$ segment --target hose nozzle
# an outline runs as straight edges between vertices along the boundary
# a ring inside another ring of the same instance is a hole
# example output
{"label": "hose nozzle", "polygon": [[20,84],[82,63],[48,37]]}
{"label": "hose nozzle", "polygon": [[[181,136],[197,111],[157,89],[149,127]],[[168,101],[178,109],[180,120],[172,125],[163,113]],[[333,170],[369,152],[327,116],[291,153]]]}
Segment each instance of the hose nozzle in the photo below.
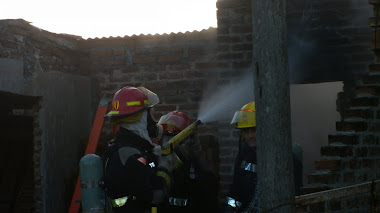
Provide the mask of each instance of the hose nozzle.
{"label": "hose nozzle", "polygon": [[201,121],[202,120],[197,120],[184,129],[162,146],[162,154],[168,154],[172,153],[174,149],[178,144],[186,139],[196,131],[198,125],[202,124]]}

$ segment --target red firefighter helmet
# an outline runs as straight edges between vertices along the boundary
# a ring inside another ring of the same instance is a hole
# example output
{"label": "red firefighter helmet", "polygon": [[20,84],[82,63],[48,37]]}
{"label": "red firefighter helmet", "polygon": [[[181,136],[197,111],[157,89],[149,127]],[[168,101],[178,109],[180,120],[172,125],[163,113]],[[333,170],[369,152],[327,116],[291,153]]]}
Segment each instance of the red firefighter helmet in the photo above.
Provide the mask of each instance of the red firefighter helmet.
{"label": "red firefighter helmet", "polygon": [[174,135],[178,134],[181,131],[187,127],[190,123],[189,117],[184,113],[179,111],[174,111],[167,113],[168,114],[162,116],[158,122],[158,124],[162,125],[165,134]]}
{"label": "red firefighter helmet", "polygon": [[112,109],[105,116],[105,117],[110,118],[115,118],[129,116],[133,115],[146,109],[150,106],[147,95],[146,94],[142,89],[134,87],[126,86],[116,92],[113,98],[112,103]]}

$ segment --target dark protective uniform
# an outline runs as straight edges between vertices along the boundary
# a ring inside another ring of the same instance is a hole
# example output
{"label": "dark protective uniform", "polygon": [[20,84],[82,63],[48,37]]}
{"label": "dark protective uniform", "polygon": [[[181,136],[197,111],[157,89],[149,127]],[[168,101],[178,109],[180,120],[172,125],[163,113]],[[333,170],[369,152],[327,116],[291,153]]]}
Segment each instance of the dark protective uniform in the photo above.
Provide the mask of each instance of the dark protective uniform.
{"label": "dark protective uniform", "polygon": [[[256,170],[257,158],[257,154],[255,149],[251,148],[244,142],[241,144],[241,148],[238,154],[235,162],[233,182],[227,195],[227,201],[229,205],[224,205],[224,212],[243,212],[249,205],[251,201],[254,197],[257,189],[257,175]],[[295,188],[296,196],[299,192],[299,190],[302,186],[302,164],[293,153],[294,176],[295,182]]]}
{"label": "dark protective uniform", "polygon": [[186,160],[178,149],[175,150],[180,159],[182,160],[183,164],[180,168],[176,168],[172,173],[173,177],[173,186],[167,203],[159,208],[157,212],[172,213],[184,213],[205,212],[209,213],[218,212],[218,181],[216,176],[203,165],[201,163],[198,159]]}
{"label": "dark protective uniform", "polygon": [[[111,201],[114,213],[125,212],[143,213],[151,211],[153,195],[153,190],[162,190],[163,193],[167,193],[167,185],[164,177],[155,175],[158,170],[155,166],[157,163],[157,156],[152,154],[153,145],[148,141],[126,129],[120,128],[116,135],[114,142],[110,146],[104,155],[105,171],[105,177],[104,179],[107,196]],[[167,170],[160,169],[160,173],[165,173],[170,178],[170,174]]]}

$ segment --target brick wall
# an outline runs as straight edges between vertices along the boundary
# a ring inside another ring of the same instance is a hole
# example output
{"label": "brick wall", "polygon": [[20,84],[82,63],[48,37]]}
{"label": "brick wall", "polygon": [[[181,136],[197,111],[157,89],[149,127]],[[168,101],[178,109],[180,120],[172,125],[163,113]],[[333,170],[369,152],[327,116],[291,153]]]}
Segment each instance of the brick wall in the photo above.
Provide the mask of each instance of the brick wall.
{"label": "brick wall", "polygon": [[[242,75],[243,72],[250,71],[252,60],[252,51],[253,47],[252,42],[252,25],[251,4],[251,0],[219,0],[217,3],[218,37],[217,35],[218,47],[217,57],[218,63],[223,64],[223,67],[219,67],[221,79],[232,78]],[[220,123],[219,129],[220,163],[220,199],[224,198],[232,181],[233,173],[233,165],[238,149],[239,131],[231,129],[228,122],[224,123]]]}
{"label": "brick wall", "polygon": [[201,97],[201,92],[204,85],[208,78],[217,74],[217,64],[212,62],[215,61],[216,35],[216,29],[211,28],[199,32],[157,35],[144,35],[119,38],[93,39],[82,41],[82,49],[85,55],[82,59],[81,64],[81,69],[85,70],[99,82],[99,89],[101,92],[100,98],[112,98],[115,91],[126,85],[137,86],[143,86],[157,93],[161,98],[161,103],[157,110],[160,113],[174,110],[178,104],[179,109],[189,113],[192,119],[196,118],[197,103]]}
{"label": "brick wall", "polygon": [[[0,34],[0,57],[5,58],[23,59],[26,79],[33,77],[33,73],[39,70],[78,74],[92,77],[97,83],[98,96],[93,98],[96,106],[98,99],[111,98],[114,92],[125,85],[144,86],[158,94],[162,102],[157,108],[156,117],[177,108],[189,114],[192,120],[196,119],[203,91],[212,78],[221,85],[229,82],[250,68],[252,59],[252,21],[250,0],[218,0],[217,5],[218,27],[197,32],[157,35],[145,35],[83,40],[73,36],[44,33],[26,23],[9,21],[5,24],[7,33]],[[362,16],[368,12],[368,2],[364,0],[347,2],[342,0],[326,1],[288,1],[289,54],[292,83],[304,83],[343,80],[350,79],[358,74],[367,74],[367,66],[373,59],[367,45],[370,37],[368,24],[361,21],[371,16]],[[377,151],[378,139],[375,133],[378,129],[376,121],[378,116],[377,101],[377,73],[380,69],[375,64],[370,66],[370,75],[365,75],[357,86],[354,81],[345,92],[352,91],[349,95],[341,94],[344,104],[339,107],[344,119],[337,123],[337,135],[329,136],[330,146],[321,148],[322,159],[316,162],[316,171],[329,171],[309,175],[310,192],[317,188],[326,189],[370,179],[374,176],[367,171],[378,167]],[[199,127],[200,134],[213,134],[219,143],[220,162],[219,169],[221,198],[225,194],[232,179],[232,169],[237,150],[238,132],[229,128],[228,122],[217,122]],[[43,130],[36,124],[36,149],[35,160],[39,163],[38,150],[41,150],[39,135]],[[354,100],[348,99],[355,94]],[[36,182],[41,183],[37,176]],[[39,201],[39,207],[44,204]],[[375,32],[373,38],[378,36]]]}
{"label": "brick wall", "polygon": [[[380,144],[377,136],[380,129],[378,128],[379,96],[378,88],[380,84],[378,64],[377,38],[378,36],[378,18],[376,14],[380,7],[380,1],[368,1],[374,6],[375,16],[368,18],[372,31],[371,49],[375,52],[373,63],[368,66],[367,71],[355,83],[351,84],[351,91],[345,107],[340,108],[340,112],[342,116],[342,120],[336,123],[337,134],[328,136],[329,145],[321,148],[321,159],[315,162],[315,173],[308,175],[308,186],[302,189],[304,194],[353,185],[358,183],[369,182],[380,178],[379,163]],[[345,197],[341,199],[334,199],[312,205],[300,207],[299,212],[371,212],[371,192],[368,193]]]}

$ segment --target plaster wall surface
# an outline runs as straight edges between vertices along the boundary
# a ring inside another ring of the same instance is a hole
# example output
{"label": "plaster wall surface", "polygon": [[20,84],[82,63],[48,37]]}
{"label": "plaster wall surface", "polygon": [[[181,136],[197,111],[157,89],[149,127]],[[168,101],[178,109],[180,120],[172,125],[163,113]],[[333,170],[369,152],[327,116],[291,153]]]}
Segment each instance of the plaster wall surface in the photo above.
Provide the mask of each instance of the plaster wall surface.
{"label": "plaster wall surface", "polygon": [[21,60],[10,59],[4,58],[0,58],[0,90],[9,92],[18,93],[20,94],[24,92],[24,88],[21,86],[24,84],[23,71],[23,61]]}
{"label": "plaster wall surface", "polygon": [[34,95],[42,96],[42,106],[39,118],[40,127],[43,131],[42,133],[41,174],[43,181],[44,199],[44,206],[45,212],[65,212],[67,200],[71,197],[72,193],[71,187],[76,179],[78,168],[79,156],[82,155],[88,138],[92,121],[93,111],[91,105],[91,81],[86,77],[69,74],[64,74],[57,72],[41,73],[36,79],[27,86],[28,90]]}
{"label": "plaster wall surface", "polygon": [[42,212],[66,212],[68,200],[72,195],[72,190],[78,174],[78,163],[85,148],[91,127],[94,114],[93,104],[93,82],[89,77],[52,71],[50,72],[38,72],[29,82],[24,82],[22,61],[11,59],[0,59],[0,80],[1,78],[0,90],[26,95],[42,97],[41,109],[39,113],[38,122],[42,132],[41,139],[41,152],[36,155],[40,157],[40,162],[36,162],[35,174],[40,174],[41,184],[35,187],[43,190],[42,196],[43,208]]}
{"label": "plaster wall surface", "polygon": [[304,186],[307,182],[307,175],[314,172],[314,162],[320,158],[320,147],[328,145],[328,135],[337,133],[336,132],[335,122],[340,120],[340,115],[336,109],[336,104],[337,94],[343,90],[343,82],[327,82],[329,83],[306,84],[298,84],[290,86],[291,116],[292,141],[300,145],[303,150],[303,180]]}

